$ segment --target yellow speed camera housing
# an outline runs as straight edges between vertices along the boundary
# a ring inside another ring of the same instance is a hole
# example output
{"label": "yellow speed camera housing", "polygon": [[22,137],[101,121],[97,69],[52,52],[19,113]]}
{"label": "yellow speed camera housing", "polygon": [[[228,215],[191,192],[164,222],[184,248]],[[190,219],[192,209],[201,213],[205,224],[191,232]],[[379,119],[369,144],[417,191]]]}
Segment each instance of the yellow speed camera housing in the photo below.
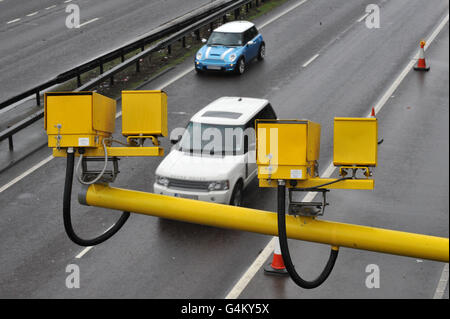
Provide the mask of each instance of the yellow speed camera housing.
{"label": "yellow speed camera housing", "polygon": [[303,180],[315,176],[316,166],[316,162],[319,158],[320,150],[320,124],[306,120],[256,120],[257,142],[257,154],[258,178],[270,180],[274,179],[291,180]]}
{"label": "yellow speed camera housing", "polygon": [[144,91],[122,91],[122,134],[127,137],[134,136],[167,136],[168,132],[167,121],[167,94],[162,91]]}
{"label": "yellow speed camera housing", "polygon": [[116,101],[94,92],[67,92],[57,93],[54,92],[50,93],[45,93],[45,126],[48,136],[48,146],[56,148],[77,147],[81,147],[92,148],[101,147],[103,139],[110,136],[114,132],[115,126]]}
{"label": "yellow speed camera housing", "polygon": [[334,119],[334,141],[333,164],[336,166],[377,167],[378,126],[376,118],[349,118],[339,117]]}

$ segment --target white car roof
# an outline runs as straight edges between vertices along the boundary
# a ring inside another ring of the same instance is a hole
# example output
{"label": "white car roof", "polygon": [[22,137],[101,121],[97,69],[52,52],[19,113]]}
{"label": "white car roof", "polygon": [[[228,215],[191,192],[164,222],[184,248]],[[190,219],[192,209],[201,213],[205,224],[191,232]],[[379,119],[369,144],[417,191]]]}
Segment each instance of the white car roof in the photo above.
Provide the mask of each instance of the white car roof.
{"label": "white car roof", "polygon": [[222,32],[237,33],[241,33],[245,31],[254,26],[254,24],[250,22],[246,21],[234,21],[222,25],[213,31]]}
{"label": "white car roof", "polygon": [[244,125],[264,107],[269,101],[265,99],[261,99],[244,97],[222,97],[209,104],[194,115],[190,120],[197,123],[231,125]]}

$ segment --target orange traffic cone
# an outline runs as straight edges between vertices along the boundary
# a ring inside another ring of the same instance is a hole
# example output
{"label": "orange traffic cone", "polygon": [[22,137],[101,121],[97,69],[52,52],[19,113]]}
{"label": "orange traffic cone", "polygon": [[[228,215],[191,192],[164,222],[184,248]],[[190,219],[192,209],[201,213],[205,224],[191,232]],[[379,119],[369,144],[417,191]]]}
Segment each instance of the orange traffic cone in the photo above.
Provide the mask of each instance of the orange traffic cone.
{"label": "orange traffic cone", "polygon": [[419,58],[417,63],[414,67],[414,70],[419,71],[429,71],[430,67],[426,65],[424,50],[424,47],[426,43],[423,39],[420,43],[420,45]]}
{"label": "orange traffic cone", "polygon": [[286,270],[282,256],[278,237],[277,236],[273,256],[272,263],[268,264],[264,267],[264,272],[267,274],[288,275],[287,270]]}

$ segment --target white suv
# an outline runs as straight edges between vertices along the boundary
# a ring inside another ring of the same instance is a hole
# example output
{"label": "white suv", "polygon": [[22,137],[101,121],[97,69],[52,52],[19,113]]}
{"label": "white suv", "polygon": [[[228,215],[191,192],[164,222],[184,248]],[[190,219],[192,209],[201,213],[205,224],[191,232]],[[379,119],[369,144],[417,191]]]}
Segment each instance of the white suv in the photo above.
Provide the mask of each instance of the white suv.
{"label": "white suv", "polygon": [[171,140],[175,145],[165,159],[161,162],[156,171],[156,179],[154,185],[154,192],[160,194],[232,205],[241,206],[243,197],[243,191],[257,174],[256,155],[255,151],[256,141],[254,128],[256,119],[276,119],[276,115],[268,100],[262,99],[238,97],[222,97],[209,104],[193,116],[179,139]]}

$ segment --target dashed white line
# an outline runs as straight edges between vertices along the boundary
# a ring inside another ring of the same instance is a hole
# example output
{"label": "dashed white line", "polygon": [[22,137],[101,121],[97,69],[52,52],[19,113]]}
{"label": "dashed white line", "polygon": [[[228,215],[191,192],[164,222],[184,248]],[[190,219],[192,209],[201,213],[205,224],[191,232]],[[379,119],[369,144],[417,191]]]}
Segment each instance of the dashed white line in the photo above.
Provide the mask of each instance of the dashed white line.
{"label": "dashed white line", "polygon": [[433,299],[442,299],[447,285],[448,284],[449,274],[449,263],[445,264],[445,265],[443,270],[437,287],[435,293],[433,297]]}
{"label": "dashed white line", "polygon": [[89,246],[85,248],[74,258],[78,259],[82,258],[93,246]]}
{"label": "dashed white line", "polygon": [[100,19],[97,17],[98,18],[94,18],[79,25],[80,28],[88,24],[96,21]]}
{"label": "dashed white line", "polygon": [[9,24],[17,22],[21,20],[21,18],[16,18],[16,19],[8,21],[8,22],[5,23],[8,24]]}
{"label": "dashed white line", "polygon": [[275,246],[275,242],[277,237],[273,237],[263,250],[258,256],[252,264],[240,279],[235,285],[232,290],[228,293],[225,299],[234,299],[238,298],[240,294],[245,288],[257,272],[262,266],[267,259],[271,254]]}
{"label": "dashed white line", "polygon": [[[79,254],[75,256],[76,259],[80,259],[81,258],[95,246],[88,246],[84,248]],[[107,229],[106,229],[104,233],[108,232],[113,226],[114,228],[114,224],[112,225]]]}
{"label": "dashed white line", "polygon": [[29,175],[47,163],[53,159],[53,156],[51,155],[37,164],[32,167],[21,174],[8,183],[0,187],[0,193],[1,193],[19,181],[25,177]]}
{"label": "dashed white line", "polygon": [[301,66],[304,68],[306,67],[315,60],[319,55],[320,54],[316,54],[312,57]]}
{"label": "dashed white line", "polygon": [[51,5],[53,6],[46,7],[45,10],[49,10],[56,7],[56,5]]}
{"label": "dashed white line", "polygon": [[29,17],[33,16],[39,13],[39,11],[35,11],[35,12],[28,14],[25,16]]}
{"label": "dashed white line", "polygon": [[279,19],[281,17],[293,10],[307,2],[309,0],[304,0],[290,7],[285,10],[267,21],[259,26],[260,29]]}
{"label": "dashed white line", "polygon": [[360,22],[366,18],[369,14],[370,13],[367,13],[365,14],[356,21],[359,22]]}

